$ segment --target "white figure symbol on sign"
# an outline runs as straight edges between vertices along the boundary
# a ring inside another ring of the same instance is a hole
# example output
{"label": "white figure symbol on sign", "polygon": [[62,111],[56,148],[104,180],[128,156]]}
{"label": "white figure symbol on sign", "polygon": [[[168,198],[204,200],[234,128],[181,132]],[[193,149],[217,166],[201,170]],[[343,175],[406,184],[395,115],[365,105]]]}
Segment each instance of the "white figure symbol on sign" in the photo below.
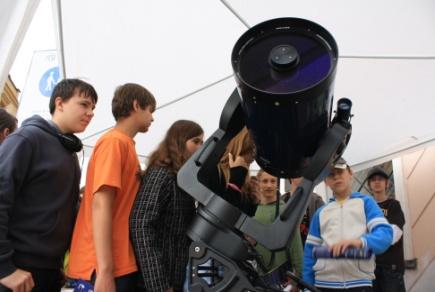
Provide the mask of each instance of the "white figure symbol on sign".
{"label": "white figure symbol on sign", "polygon": [[47,91],[51,91],[54,87],[56,84],[56,82],[54,77],[54,73],[55,72],[51,71],[49,76],[46,81],[46,85],[45,90]]}

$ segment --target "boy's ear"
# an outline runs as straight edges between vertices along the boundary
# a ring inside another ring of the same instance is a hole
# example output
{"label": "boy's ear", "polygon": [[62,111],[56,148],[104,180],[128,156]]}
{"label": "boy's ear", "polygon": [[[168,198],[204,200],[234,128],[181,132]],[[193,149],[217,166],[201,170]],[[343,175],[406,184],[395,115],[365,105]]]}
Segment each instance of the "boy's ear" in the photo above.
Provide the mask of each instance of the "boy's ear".
{"label": "boy's ear", "polygon": [[136,98],[135,100],[134,98],[133,103],[133,109],[134,111],[138,111],[140,108],[141,110],[141,108]]}
{"label": "boy's ear", "polygon": [[1,132],[0,133],[0,138],[2,137],[3,139],[7,137],[8,136],[10,131],[8,130],[10,129],[6,128]]}
{"label": "boy's ear", "polygon": [[58,111],[63,111],[63,101],[61,97],[56,97],[54,102],[55,106],[55,110],[53,111],[60,110]]}

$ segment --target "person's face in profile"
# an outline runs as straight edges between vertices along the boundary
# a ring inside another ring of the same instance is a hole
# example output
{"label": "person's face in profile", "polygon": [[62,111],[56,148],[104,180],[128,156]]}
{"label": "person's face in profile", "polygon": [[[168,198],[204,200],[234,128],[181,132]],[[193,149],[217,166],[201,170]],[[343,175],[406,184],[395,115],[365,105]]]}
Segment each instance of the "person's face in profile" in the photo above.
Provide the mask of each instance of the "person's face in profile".
{"label": "person's face in profile", "polygon": [[187,157],[189,157],[199,149],[203,144],[203,140],[204,134],[201,134],[201,135],[194,137],[186,141],[186,145],[185,146]]}

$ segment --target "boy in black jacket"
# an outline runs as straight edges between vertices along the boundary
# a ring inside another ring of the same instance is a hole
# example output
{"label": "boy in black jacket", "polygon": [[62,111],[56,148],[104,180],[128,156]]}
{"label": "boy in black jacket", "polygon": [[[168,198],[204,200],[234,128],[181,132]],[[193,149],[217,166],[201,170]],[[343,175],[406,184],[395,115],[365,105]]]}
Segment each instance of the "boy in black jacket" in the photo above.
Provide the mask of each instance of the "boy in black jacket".
{"label": "boy in black jacket", "polygon": [[376,267],[375,274],[376,278],[373,283],[373,290],[376,292],[400,292],[405,291],[403,276],[404,272],[404,259],[402,230],[405,223],[404,215],[399,202],[393,198],[389,198],[387,191],[389,180],[387,173],[381,167],[374,167],[368,171],[367,179],[370,190],[386,218],[393,228],[393,244],[386,252],[380,255],[376,256]]}
{"label": "boy in black jacket", "polygon": [[65,79],[58,83],[54,89],[48,106],[53,119],[46,120],[36,115],[24,121],[21,127],[6,139],[0,149],[0,291],[9,291],[8,288],[14,291],[60,291],[63,280],[61,269],[65,252],[69,246],[75,218],[75,211],[79,193],[80,171],[76,152],[81,150],[81,142],[73,133],[83,132],[93,117],[93,112],[97,99],[96,90],[89,84],[77,79]]}

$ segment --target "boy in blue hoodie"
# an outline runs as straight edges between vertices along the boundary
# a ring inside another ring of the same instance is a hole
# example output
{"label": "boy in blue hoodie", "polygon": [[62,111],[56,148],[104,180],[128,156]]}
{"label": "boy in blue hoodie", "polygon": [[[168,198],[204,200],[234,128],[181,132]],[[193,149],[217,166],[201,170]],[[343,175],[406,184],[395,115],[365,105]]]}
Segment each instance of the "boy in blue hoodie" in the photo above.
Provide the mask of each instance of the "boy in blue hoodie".
{"label": "boy in blue hoodie", "polygon": [[8,136],[0,146],[0,291],[41,291],[60,292],[63,282],[62,266],[65,253],[69,246],[75,218],[77,202],[79,194],[80,169],[76,153],[82,149],[80,139],[72,134],[83,132],[93,118],[93,112],[98,96],[92,85],[77,79],[65,79],[56,84],[49,102],[49,109],[52,116],[51,120],[45,120],[40,115],[35,115],[25,120],[20,128]]}
{"label": "boy in blue hoodie", "polygon": [[326,185],[332,189],[334,196],[329,203],[318,209],[312,220],[304,251],[303,279],[324,291],[335,291],[339,290],[356,291],[372,291],[372,282],[374,278],[375,262],[374,255],[369,259],[355,259],[313,258],[313,248],[317,246],[327,246],[334,257],[340,256],[347,248],[368,248],[375,254],[381,254],[391,245],[393,237],[393,231],[377,204],[372,197],[355,192],[352,194],[352,171],[344,159],[340,158],[331,168],[330,174],[325,180]]}

